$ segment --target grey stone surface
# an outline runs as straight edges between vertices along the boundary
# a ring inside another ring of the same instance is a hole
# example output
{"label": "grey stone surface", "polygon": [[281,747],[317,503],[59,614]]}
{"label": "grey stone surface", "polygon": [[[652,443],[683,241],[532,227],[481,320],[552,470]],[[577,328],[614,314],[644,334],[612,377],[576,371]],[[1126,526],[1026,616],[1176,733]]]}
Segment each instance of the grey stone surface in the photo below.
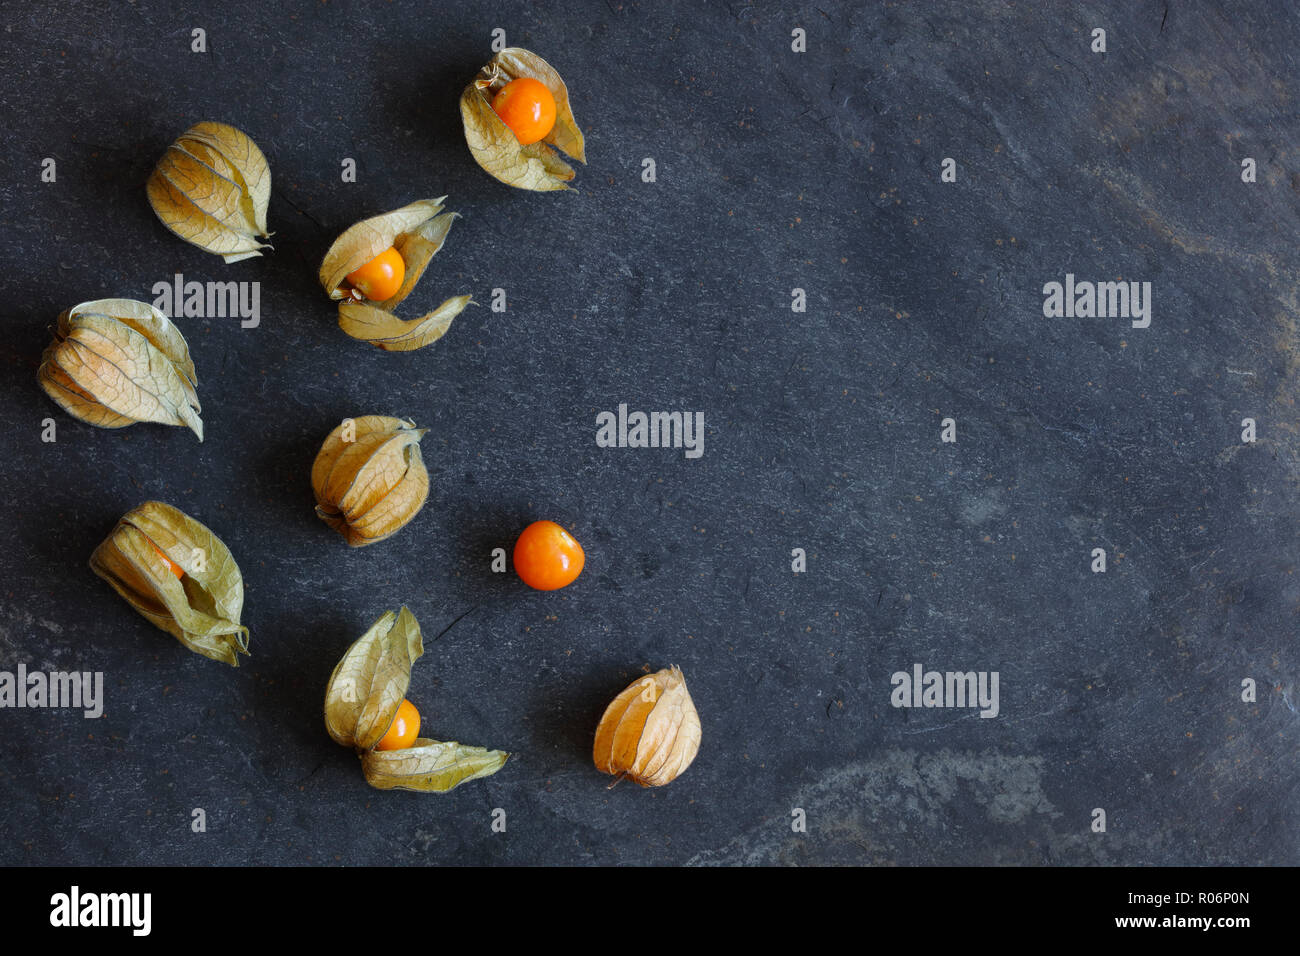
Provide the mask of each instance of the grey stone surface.
{"label": "grey stone surface", "polygon": [[[0,582],[0,665],[104,672],[107,713],[95,722],[64,711],[0,710],[0,864],[574,863],[1300,863],[1297,749],[1297,290],[1296,15],[1286,4],[705,4],[701,3],[228,4],[32,5],[5,16],[0,208],[5,263],[1,492],[8,508]],[[175,274],[261,282],[261,325],[182,318],[198,369],[208,440],[159,425],[100,432],[61,414],[35,386],[36,365],[59,310],[104,295],[142,298]],[[428,648],[411,685],[430,735],[516,751],[502,773],[444,796],[374,792],[321,726],[323,684],[342,651],[384,610],[407,603],[424,626]],[[244,569],[253,656],[237,671],[193,655],[138,617],[86,568],[90,552],[124,511],[151,497],[178,505],[222,535]],[[428,350],[388,355],[344,337],[314,275],[323,250],[354,220],[442,193],[462,217],[409,304],[413,311],[455,293],[507,289],[509,310],[470,309]],[[566,77],[591,158],[571,195],[524,194],[493,181],[467,155],[455,103],[499,26]],[[274,254],[231,266],[168,235],[145,203],[143,180],[172,137],[202,118],[239,125],[272,164]],[[308,470],[322,438],[345,415],[407,415],[423,425],[434,490],[420,517],[388,543],[353,552],[313,516]],[[667,789],[607,788],[588,752],[602,706],[645,667],[682,666],[704,722],[697,762]],[[537,516],[561,521],[587,547],[587,572],[568,590],[542,595],[488,569],[488,554]],[[705,454],[595,447],[595,415],[618,407],[704,411]],[[1116,319],[1044,319],[1042,286],[1066,275],[1153,283],[1151,327]],[[1000,672],[1001,713],[891,707],[890,674],[912,667]],[[208,54],[189,52],[191,28],[207,30]],[[342,158],[358,160],[358,183],[339,182]],[[807,574],[790,572],[793,547],[808,550]],[[940,419],[952,416],[959,442],[939,442]],[[942,158],[957,159],[958,182],[940,183]],[[1096,546],[1110,555],[1105,575],[1088,571]],[[39,182],[45,156],[57,159],[57,184]],[[1106,54],[1089,52],[1092,28],[1107,30]],[[1240,182],[1244,157],[1258,160],[1258,183]],[[58,420],[58,443],[40,442],[44,417]],[[1258,420],[1259,442],[1240,442],[1246,416]],[[194,807],[207,810],[208,833],[190,832]],[[1240,701],[1244,677],[1258,681],[1258,703]],[[808,833],[790,832],[794,807],[808,812]],[[807,313],[791,313],[792,288],[807,290]],[[807,53],[790,51],[792,28],[807,30]],[[1095,807],[1107,810],[1107,833],[1089,832]],[[506,834],[488,828],[495,807],[507,810]],[[642,158],[656,160],[657,183],[641,182]]]}

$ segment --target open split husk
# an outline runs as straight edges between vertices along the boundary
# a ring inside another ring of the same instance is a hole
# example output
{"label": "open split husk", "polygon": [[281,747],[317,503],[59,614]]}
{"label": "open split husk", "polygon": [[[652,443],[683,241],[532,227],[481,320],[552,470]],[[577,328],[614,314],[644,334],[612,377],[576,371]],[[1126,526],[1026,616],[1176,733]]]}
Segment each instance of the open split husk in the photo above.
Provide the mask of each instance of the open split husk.
{"label": "open split husk", "polygon": [[414,422],[388,416],[372,415],[345,420],[328,435],[312,466],[312,482],[318,516],[346,539],[350,546],[359,547],[378,542],[396,533],[420,511],[428,496],[429,478],[418,444],[428,429],[416,429]]}
{"label": "open split husk", "polygon": [[618,695],[605,711],[598,726],[593,747],[594,763],[601,772],[631,779],[643,787],[657,787],[671,782],[689,766],[697,754],[701,739],[701,724],[680,669],[675,666],[637,680]]}
{"label": "open split husk", "polygon": [[[340,300],[338,324],[348,335],[389,351],[407,351],[423,347],[443,337],[453,321],[472,301],[470,294],[447,298],[436,310],[418,318],[403,321],[393,314],[394,310],[412,291],[433,257],[443,245],[457,213],[443,211],[444,198],[420,200],[399,209],[356,223],[338,237],[327,252],[319,271],[319,282],[332,299]],[[356,301],[351,295],[346,277],[391,247],[395,248],[405,263],[404,281],[394,296],[383,302]]]}
{"label": "open split husk", "polygon": [[[95,574],[106,580],[138,613],[197,653],[238,667],[238,654],[248,654],[248,628],[240,624],[244,595],[242,575],[226,545],[205,526],[174,507],[158,501],[149,501],[128,512],[91,556],[90,565]],[[178,580],[157,552],[161,551],[184,570],[184,577]]]}
{"label": "open split husk", "polygon": [[[566,190],[576,171],[560,157],[560,153],[586,164],[584,137],[573,116],[566,86],[557,71],[538,55],[522,48],[507,48],[497,53],[480,71],[462,93],[460,105],[465,136],[471,153],[480,166],[500,181],[518,188],[540,191]],[[508,83],[523,76],[537,79],[549,89],[556,102],[556,121],[550,133],[539,142],[524,147],[491,106],[492,97]]]}
{"label": "open split husk", "polygon": [[327,732],[340,745],[353,748],[360,758],[367,783],[378,789],[399,789],[444,793],[467,781],[495,774],[508,759],[509,753],[420,737],[409,749],[379,751],[375,749],[391,725],[408,690],[412,665],[423,653],[422,636],[417,620],[405,606],[398,612],[387,611],[347,651],[330,676],[323,711]]}
{"label": "open split husk", "polygon": [[267,213],[271,191],[271,175],[264,154],[246,134],[230,125],[204,121],[190,128],[169,146],[146,183],[149,202],[161,222],[177,236],[211,253],[221,255],[228,264],[262,254],[260,250],[272,247],[259,239],[268,237]]}
{"label": "open split husk", "polygon": [[81,303],[59,314],[54,342],[44,350],[37,380],[46,394],[72,416],[97,427],[118,428],[145,421],[188,427],[203,441],[203,426],[195,387],[197,379],[186,341],[177,328],[162,312],[148,303],[127,299],[103,299]]}

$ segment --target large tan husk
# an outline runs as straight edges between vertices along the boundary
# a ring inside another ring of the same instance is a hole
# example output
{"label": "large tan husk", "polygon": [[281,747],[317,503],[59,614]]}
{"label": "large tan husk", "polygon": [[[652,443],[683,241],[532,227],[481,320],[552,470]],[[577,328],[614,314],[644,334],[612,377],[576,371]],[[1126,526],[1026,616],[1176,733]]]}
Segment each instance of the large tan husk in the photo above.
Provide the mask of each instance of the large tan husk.
{"label": "large tan husk", "polygon": [[605,711],[598,726],[593,746],[593,757],[596,767],[602,772],[620,777],[626,776],[644,787],[664,786],[681,774],[697,755],[701,737],[701,724],[681,671],[675,666],[637,680],[618,695]]}
{"label": "large tan husk", "polygon": [[193,363],[183,336],[162,312],[145,302],[126,299],[105,299],[80,303],[59,315],[55,339],[45,350],[37,377],[42,389],[69,414],[98,427],[120,428],[140,421],[190,427],[202,442],[203,432]]}
{"label": "large tan husk", "polygon": [[[518,188],[540,191],[566,190],[576,173],[556,151],[585,164],[585,142],[573,116],[566,87],[558,72],[539,56],[523,48],[509,48],[499,52],[480,71],[463,92],[460,103],[464,132],[471,153],[480,166],[500,181]],[[550,133],[540,142],[524,147],[491,107],[491,98],[501,87],[520,77],[530,77],[540,81],[550,90],[556,101],[556,122]]]}
{"label": "large tan husk", "polygon": [[[338,237],[327,252],[319,270],[319,281],[331,299],[339,300],[339,326],[350,336],[389,351],[408,351],[428,345],[445,334],[453,319],[473,301],[470,295],[451,296],[436,309],[418,318],[403,321],[392,313],[411,293],[435,254],[440,250],[457,215],[443,210],[442,202],[446,197],[419,200],[399,209],[354,224]],[[356,301],[352,296],[346,277],[391,247],[403,258],[405,270],[403,283],[395,295],[383,302]]]}
{"label": "large tan husk", "polygon": [[371,415],[345,420],[328,435],[313,464],[311,475],[317,515],[342,535],[352,548],[379,542],[397,532],[417,514],[426,501],[429,489],[428,473],[421,456],[419,442],[427,430],[415,428],[414,422],[386,416]]}
{"label": "large tan husk", "polygon": [[411,748],[387,751],[374,749],[388,730],[409,688],[411,667],[424,653],[419,623],[405,606],[397,613],[388,611],[348,649],[331,675],[326,690],[324,712],[327,731],[338,744],[353,748],[361,758],[363,773],[368,783],[378,789],[402,789],[429,792],[446,792],[467,781],[491,775],[502,767],[510,755],[504,752],[419,737]]}
{"label": "large tan husk", "polygon": [[149,202],[161,222],[173,233],[204,250],[222,256],[228,264],[258,255],[270,246],[259,239],[269,237],[266,218],[271,188],[271,175],[264,155],[248,136],[236,128],[220,123],[200,122],[185,132],[163,154],[145,186]]}
{"label": "large tan husk", "polygon": [[[90,565],[95,574],[106,580],[136,611],[196,653],[238,667],[238,654],[248,654],[248,628],[240,624],[244,595],[242,575],[226,545],[204,525],[164,502],[149,501],[127,513],[92,555]],[[186,572],[179,581],[159,556],[155,547]]]}

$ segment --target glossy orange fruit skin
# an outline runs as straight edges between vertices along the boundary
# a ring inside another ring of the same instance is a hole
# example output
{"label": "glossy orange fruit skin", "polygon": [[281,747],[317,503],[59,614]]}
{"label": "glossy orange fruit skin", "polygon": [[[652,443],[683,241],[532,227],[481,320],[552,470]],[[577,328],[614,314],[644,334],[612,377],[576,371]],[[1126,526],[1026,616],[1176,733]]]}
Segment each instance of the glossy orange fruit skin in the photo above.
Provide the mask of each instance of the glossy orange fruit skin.
{"label": "glossy orange fruit skin", "polygon": [[359,299],[363,297],[372,301],[383,302],[395,295],[402,285],[405,275],[405,262],[395,248],[391,247],[346,277],[348,282],[353,287],[351,291],[354,298]]}
{"label": "glossy orange fruit skin", "polygon": [[521,77],[508,83],[493,98],[492,107],[523,146],[541,141],[550,133],[556,121],[556,106],[553,94],[541,81],[528,77]]}
{"label": "glossy orange fruit skin", "polygon": [[392,724],[376,746],[376,750],[397,750],[410,748],[418,738],[421,720],[418,710],[409,700],[404,699],[400,705]]}
{"label": "glossy orange fruit skin", "polygon": [[529,525],[521,534],[515,546],[513,557],[515,570],[524,583],[535,589],[547,591],[562,588],[573,582],[582,572],[585,562],[585,553],[575,538],[555,522],[543,520]]}
{"label": "glossy orange fruit skin", "polygon": [[179,580],[183,578],[185,574],[184,569],[170,559],[162,549],[152,542],[150,542],[157,554],[166,565],[171,573]]}

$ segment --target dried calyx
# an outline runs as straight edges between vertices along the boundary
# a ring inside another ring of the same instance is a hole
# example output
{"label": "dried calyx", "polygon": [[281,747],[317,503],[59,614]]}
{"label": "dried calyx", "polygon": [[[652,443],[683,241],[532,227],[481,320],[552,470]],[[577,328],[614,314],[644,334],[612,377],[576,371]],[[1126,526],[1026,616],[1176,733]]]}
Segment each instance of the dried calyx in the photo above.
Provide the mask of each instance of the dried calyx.
{"label": "dried calyx", "polygon": [[196,375],[185,339],[164,313],[146,303],[128,299],[104,299],[80,303],[59,315],[54,342],[44,351],[37,378],[43,390],[68,413],[90,424],[106,428],[121,428],[141,421],[188,427],[203,441],[203,425],[196,390]]}
{"label": "dried calyx", "polygon": [[149,501],[127,513],[92,555],[90,565],[95,574],[106,580],[138,613],[198,654],[236,666],[239,654],[248,654],[248,628],[240,624],[244,595],[242,574],[225,544],[205,526],[174,507],[158,501]]}
{"label": "dried calyx", "polygon": [[671,782],[689,766],[697,754],[701,738],[701,724],[680,669],[674,666],[638,680],[621,692],[607,708],[598,726],[593,747],[594,762],[600,771],[621,778],[625,776],[644,787],[657,787]]}
{"label": "dried calyx", "polygon": [[[332,299],[341,300],[338,312],[340,327],[350,336],[389,351],[406,351],[420,348],[441,338],[453,321],[473,300],[468,294],[447,298],[437,309],[418,318],[402,321],[392,312],[412,292],[432,258],[442,246],[457,214],[443,211],[442,198],[416,201],[402,208],[356,223],[338,237],[327,252],[319,271],[319,282]],[[393,249],[402,260],[403,278],[397,291],[384,301],[372,302],[354,294],[356,290],[347,277]]]}
{"label": "dried calyx", "polygon": [[360,758],[367,783],[378,789],[400,789],[444,793],[467,781],[493,775],[506,763],[509,753],[420,737],[410,747],[392,750],[375,749],[398,714],[410,683],[411,667],[423,653],[422,636],[417,620],[405,606],[398,612],[387,611],[346,652],[331,675],[326,690],[324,713],[327,732],[340,745],[353,748]]}
{"label": "dried calyx", "polygon": [[311,475],[317,515],[345,538],[350,546],[358,547],[378,542],[396,533],[418,513],[428,497],[429,477],[418,445],[426,430],[416,428],[414,422],[388,416],[372,415],[345,420],[328,435],[314,462]]}
{"label": "dried calyx", "polygon": [[268,237],[267,214],[271,190],[271,176],[264,154],[246,134],[230,125],[204,121],[190,128],[168,147],[147,182],[147,196],[159,220],[177,236],[211,253],[221,255],[228,264],[258,255],[271,246],[259,240]]}
{"label": "dried calyx", "polygon": [[[566,87],[558,72],[539,56],[523,48],[508,48],[499,52],[480,71],[462,93],[460,103],[464,132],[471,153],[480,166],[500,181],[515,187],[537,191],[566,190],[576,171],[559,154],[586,164],[584,137],[573,116]],[[512,81],[521,78],[535,78],[549,90],[555,102],[556,117],[552,130],[541,140],[524,146],[492,106],[492,96]]]}

